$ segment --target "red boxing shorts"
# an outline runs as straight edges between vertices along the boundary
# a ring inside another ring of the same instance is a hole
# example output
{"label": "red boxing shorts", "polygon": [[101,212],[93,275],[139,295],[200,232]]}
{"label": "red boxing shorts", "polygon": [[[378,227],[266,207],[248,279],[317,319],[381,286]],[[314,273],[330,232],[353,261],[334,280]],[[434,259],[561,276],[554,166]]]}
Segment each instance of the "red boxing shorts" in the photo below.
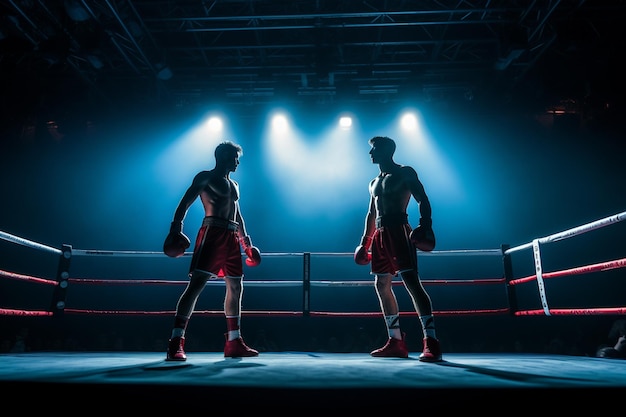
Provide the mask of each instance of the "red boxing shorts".
{"label": "red boxing shorts", "polygon": [[238,224],[235,222],[213,217],[205,217],[197,235],[191,262],[189,273],[190,278],[194,272],[208,275],[210,279],[227,278],[243,278],[243,268],[241,251],[238,236]]}
{"label": "red boxing shorts", "polygon": [[374,231],[371,252],[372,256],[371,265],[371,273],[377,275],[389,274],[396,275],[400,272],[411,270],[417,271],[417,255],[415,246],[411,241],[409,237],[412,230],[411,226],[407,223],[403,223],[379,227]]}

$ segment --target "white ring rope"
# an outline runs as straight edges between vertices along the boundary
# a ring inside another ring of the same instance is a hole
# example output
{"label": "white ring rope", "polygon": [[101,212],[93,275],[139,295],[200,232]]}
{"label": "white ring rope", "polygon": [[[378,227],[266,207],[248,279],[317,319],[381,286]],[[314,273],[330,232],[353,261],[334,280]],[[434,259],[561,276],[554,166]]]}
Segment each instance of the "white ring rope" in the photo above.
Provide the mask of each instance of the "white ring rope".
{"label": "white ring rope", "polygon": [[[626,219],[626,211],[618,214],[601,219],[593,222],[570,229],[551,235],[537,239],[540,244],[545,243],[554,242],[576,236],[589,231],[595,230]],[[504,254],[508,255],[513,252],[525,249],[532,248],[534,244],[534,241],[507,249]]]}
{"label": "white ring rope", "polygon": [[[160,257],[167,256],[161,251],[114,250],[72,249],[70,253],[74,256],[109,256],[132,257]],[[436,255],[441,256],[486,255],[495,255],[500,256],[503,254],[501,249],[480,249],[478,250],[450,250],[426,252],[419,251],[420,256],[432,256]],[[59,255],[63,253],[61,250],[22,238],[0,231],[0,238],[11,242],[37,249],[41,249]],[[311,256],[332,257],[352,257],[354,252],[308,252]],[[292,256],[299,257],[303,256],[305,252],[263,252],[263,256],[275,257]],[[192,256],[193,252],[185,252],[183,256],[187,257]]]}
{"label": "white ring rope", "polygon": [[58,255],[62,254],[61,250],[39,243],[27,240],[4,232],[0,231],[0,238],[15,243],[37,249],[42,249],[42,250],[51,252]]}
{"label": "white ring rope", "polygon": [[[601,228],[626,219],[626,211],[605,218],[558,233],[537,239],[540,244],[547,243],[569,238],[590,231]],[[509,255],[514,252],[533,247],[533,240],[531,242],[510,248],[505,251],[498,249],[472,250],[450,250],[426,252],[419,252],[420,256],[432,256],[436,255],[451,256],[474,255],[478,254],[489,255]],[[81,256],[132,256],[155,257],[165,256],[162,251],[105,250],[72,249],[72,255]],[[59,255],[63,253],[61,250],[39,243],[15,236],[0,230],[0,239],[26,246],[47,251]],[[349,257],[353,256],[353,252],[310,252],[309,254],[313,256],[326,256]],[[263,256],[302,256],[305,252],[265,252]],[[193,252],[185,252],[184,256],[191,256]]]}
{"label": "white ring rope", "polygon": [[[139,257],[162,257],[166,255],[161,251],[142,251],[120,250],[96,250],[72,249],[72,255],[79,256],[102,256]],[[420,256],[431,256],[435,255],[452,256],[477,255],[493,255],[502,256],[503,253],[501,249],[483,249],[481,250],[452,250],[425,252],[419,252]],[[353,252],[308,252],[311,256],[330,257],[353,257]],[[275,257],[282,257],[286,256],[299,257],[303,256],[305,252],[262,252],[262,256]],[[183,256],[186,257],[192,256],[193,252],[185,252]]]}

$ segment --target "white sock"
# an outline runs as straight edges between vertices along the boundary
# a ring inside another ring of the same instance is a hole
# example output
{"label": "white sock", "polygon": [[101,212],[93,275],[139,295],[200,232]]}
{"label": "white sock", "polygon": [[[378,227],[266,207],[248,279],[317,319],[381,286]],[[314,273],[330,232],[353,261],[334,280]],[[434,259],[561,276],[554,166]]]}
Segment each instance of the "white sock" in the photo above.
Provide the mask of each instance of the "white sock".
{"label": "white sock", "polygon": [[436,334],[435,329],[434,318],[432,314],[430,315],[424,315],[419,317],[422,327],[424,335],[424,337],[430,337],[436,339]]}
{"label": "white sock", "polygon": [[391,315],[385,316],[385,320],[388,331],[389,337],[397,339],[402,339],[402,336],[399,323],[399,315],[397,314],[395,315]]}

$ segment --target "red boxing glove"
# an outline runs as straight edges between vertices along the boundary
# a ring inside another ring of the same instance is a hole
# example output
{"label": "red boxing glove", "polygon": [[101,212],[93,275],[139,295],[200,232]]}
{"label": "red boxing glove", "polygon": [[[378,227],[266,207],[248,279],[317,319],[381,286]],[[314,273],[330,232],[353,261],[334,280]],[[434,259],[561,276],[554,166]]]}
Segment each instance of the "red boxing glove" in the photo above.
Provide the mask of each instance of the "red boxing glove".
{"label": "red boxing glove", "polygon": [[435,247],[436,241],[434,233],[432,229],[432,220],[420,219],[420,223],[410,234],[410,238],[413,243],[417,249],[421,251],[428,252],[432,251]]}
{"label": "red boxing glove", "polygon": [[239,240],[241,244],[247,257],[245,261],[247,266],[252,267],[258,266],[261,262],[261,255],[259,249],[251,244],[251,240],[249,236],[245,236]]}
{"label": "red boxing glove", "polygon": [[163,246],[163,251],[167,256],[171,257],[176,258],[180,257],[184,255],[186,249],[190,248],[190,240],[186,235],[182,233],[182,224],[178,222],[172,222],[171,226],[170,231],[165,240]]}
{"label": "red boxing glove", "polygon": [[360,245],[356,247],[354,254],[354,261],[359,265],[368,265],[371,261],[371,253],[368,252],[372,242],[372,238],[368,236],[363,236]]}
{"label": "red boxing glove", "polygon": [[260,252],[258,248],[254,246],[252,246],[244,250],[247,256],[245,262],[247,266],[252,267],[258,266],[261,262],[261,256]]}

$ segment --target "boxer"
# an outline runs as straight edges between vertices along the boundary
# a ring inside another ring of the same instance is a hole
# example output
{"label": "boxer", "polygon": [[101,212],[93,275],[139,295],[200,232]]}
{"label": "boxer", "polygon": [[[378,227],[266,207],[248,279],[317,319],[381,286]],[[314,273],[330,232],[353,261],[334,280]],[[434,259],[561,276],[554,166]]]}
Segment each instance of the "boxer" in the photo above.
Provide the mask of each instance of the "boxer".
{"label": "boxer", "polygon": [[259,352],[245,344],[240,331],[243,271],[242,248],[246,255],[245,264],[250,267],[258,266],[261,261],[261,254],[248,235],[239,202],[239,184],[230,177],[230,173],[235,171],[240,163],[239,158],[243,153],[240,145],[227,141],[219,144],[214,151],[216,163],[213,169],[199,172],[193,179],[180,201],[175,211],[169,232],[163,244],[163,251],[167,256],[176,258],[183,256],[186,249],[190,247],[190,241],[183,232],[183,221],[190,207],[199,197],[203,205],[205,217],[197,233],[188,275],[189,282],[177,302],[174,324],[168,344],[166,361],[185,361],[187,357],[184,347],[186,330],[197,301],[208,279],[223,279],[225,283],[224,311],[226,318],[226,327],[224,353],[224,357],[244,357],[257,356]]}
{"label": "boxer", "polygon": [[[436,335],[431,299],[423,287],[418,274],[417,249],[424,251],[433,251],[436,241],[432,226],[432,209],[426,192],[414,168],[396,163],[393,158],[396,148],[395,142],[389,137],[376,136],[369,140],[371,161],[379,166],[380,174],[369,182],[369,207],[366,215],[364,231],[360,242],[354,252],[354,261],[360,265],[371,264],[371,274],[375,275],[375,288],[384,317],[389,337],[385,345],[371,352],[373,357],[408,357],[408,350],[405,341],[405,333],[401,331],[399,320],[399,308],[392,286],[392,278],[399,275],[408,291],[420,320],[423,336],[423,350],[419,356],[420,361],[433,362],[442,361],[441,347]],[[408,221],[407,208],[412,197],[419,205],[420,218],[418,227],[412,229]]]}

